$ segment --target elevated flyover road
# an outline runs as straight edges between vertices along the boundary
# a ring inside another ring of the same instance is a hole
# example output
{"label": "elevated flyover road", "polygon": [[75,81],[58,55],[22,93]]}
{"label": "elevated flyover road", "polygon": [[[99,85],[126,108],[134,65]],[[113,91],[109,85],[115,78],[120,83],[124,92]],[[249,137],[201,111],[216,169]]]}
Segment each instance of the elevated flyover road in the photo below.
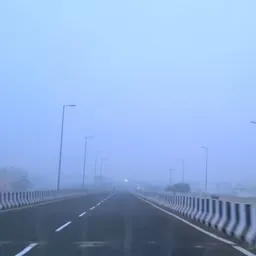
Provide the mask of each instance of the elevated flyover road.
{"label": "elevated flyover road", "polygon": [[18,209],[0,214],[0,255],[7,256],[21,255],[52,256],[156,256],[225,256],[254,255],[246,251],[240,251],[234,248],[233,244],[209,235],[201,230],[161,208],[135,195],[127,193],[103,193],[75,198],[38,205],[23,209]]}

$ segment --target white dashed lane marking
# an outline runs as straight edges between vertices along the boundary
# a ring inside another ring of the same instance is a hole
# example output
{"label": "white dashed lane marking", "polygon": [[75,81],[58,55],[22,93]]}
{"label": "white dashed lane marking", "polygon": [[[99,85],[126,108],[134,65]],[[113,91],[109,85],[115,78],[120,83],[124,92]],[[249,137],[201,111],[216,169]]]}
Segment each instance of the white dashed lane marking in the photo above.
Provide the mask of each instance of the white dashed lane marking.
{"label": "white dashed lane marking", "polygon": [[[16,256],[22,256],[26,254],[36,246],[39,244],[37,243],[32,243],[30,244],[25,248],[21,251],[18,253],[14,255]],[[69,221],[68,222],[56,229],[55,232],[58,232],[62,230],[73,222]],[[104,199],[95,206],[91,207],[89,210],[93,210],[94,209],[102,203],[109,199],[113,194],[109,196]],[[85,216],[86,212],[84,212],[79,215],[79,217]]]}
{"label": "white dashed lane marking", "polygon": [[89,209],[89,210],[93,210],[94,209],[102,203],[109,199],[113,194],[109,196],[104,199],[100,202],[98,203],[94,206]]}
{"label": "white dashed lane marking", "polygon": [[27,253],[36,246],[39,244],[37,243],[32,243],[29,245],[20,252],[15,255],[16,256],[22,256],[26,254]]}
{"label": "white dashed lane marking", "polygon": [[55,230],[55,232],[59,232],[60,231],[66,227],[70,224],[71,224],[71,221],[70,221],[66,223],[60,227]]}
{"label": "white dashed lane marking", "polygon": [[85,215],[87,213],[85,212],[82,213],[78,216],[81,217]]}

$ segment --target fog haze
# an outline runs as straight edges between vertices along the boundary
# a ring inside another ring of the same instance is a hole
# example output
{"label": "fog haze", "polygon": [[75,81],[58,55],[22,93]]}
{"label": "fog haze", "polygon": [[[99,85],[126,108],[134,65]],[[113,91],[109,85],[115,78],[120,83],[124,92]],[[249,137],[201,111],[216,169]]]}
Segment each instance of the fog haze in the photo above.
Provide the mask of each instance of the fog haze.
{"label": "fog haze", "polygon": [[88,179],[92,177],[96,152],[100,151],[100,157],[108,158],[104,174],[116,179],[133,178],[139,180],[167,182],[169,168],[174,168],[173,179],[177,181],[181,180],[181,158],[185,159],[185,180],[203,185],[205,156],[201,146],[209,147],[209,184],[226,182],[250,184],[254,182],[256,166],[256,125],[250,124],[250,120],[256,120],[255,99],[256,88],[255,7],[255,1],[188,1],[113,1],[3,1],[0,11],[1,46],[0,51],[0,87],[1,105],[0,166],[15,166],[25,169],[35,178],[56,181],[58,165],[62,104],[77,104],[75,108],[66,109],[63,146],[62,181],[81,182],[85,135],[94,135],[95,139],[88,141]]}

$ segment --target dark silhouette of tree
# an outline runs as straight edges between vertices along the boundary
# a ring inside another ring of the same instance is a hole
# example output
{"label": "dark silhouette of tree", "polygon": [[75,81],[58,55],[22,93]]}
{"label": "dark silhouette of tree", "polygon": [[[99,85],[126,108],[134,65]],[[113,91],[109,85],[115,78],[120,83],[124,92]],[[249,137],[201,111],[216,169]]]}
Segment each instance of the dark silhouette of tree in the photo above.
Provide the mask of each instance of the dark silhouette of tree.
{"label": "dark silhouette of tree", "polygon": [[31,182],[29,181],[27,176],[22,176],[21,178],[16,181],[12,183],[12,186],[13,190],[18,191],[24,191],[32,188],[33,187]]}
{"label": "dark silhouette of tree", "polygon": [[165,189],[165,191],[172,192],[188,193],[191,191],[190,185],[187,183],[177,183],[170,186],[169,184]]}
{"label": "dark silhouette of tree", "polygon": [[32,188],[33,187],[32,184],[29,179],[28,176],[27,172],[21,169],[13,167],[3,167],[5,168],[0,168],[0,190],[19,191],[24,191]]}

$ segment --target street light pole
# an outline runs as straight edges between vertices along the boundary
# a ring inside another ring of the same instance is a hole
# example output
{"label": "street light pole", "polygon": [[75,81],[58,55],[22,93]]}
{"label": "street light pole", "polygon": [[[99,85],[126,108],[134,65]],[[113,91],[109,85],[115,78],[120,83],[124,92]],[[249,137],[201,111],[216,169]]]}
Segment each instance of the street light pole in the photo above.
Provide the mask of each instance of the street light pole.
{"label": "street light pole", "polygon": [[208,179],[208,147],[203,147],[205,146],[201,147],[205,150],[206,155],[206,159],[205,162],[206,160],[205,165],[205,193],[207,193]]}
{"label": "street light pole", "polygon": [[94,169],[94,178],[96,178],[97,172],[97,165],[98,159],[98,155],[96,155]]}
{"label": "street light pole", "polygon": [[183,157],[178,157],[177,160],[180,161],[181,165],[181,183],[184,184],[185,178],[185,161]]}
{"label": "street light pole", "polygon": [[175,170],[170,168],[169,171],[169,186],[171,186],[172,182],[172,172]]}
{"label": "street light pole", "polygon": [[108,160],[106,158],[102,158],[104,159],[101,159],[101,170],[100,168],[101,172],[101,179],[103,177],[103,173],[104,161]]}
{"label": "street light pole", "polygon": [[83,172],[82,186],[84,189],[85,185],[85,171],[86,167],[87,153],[87,145],[88,139],[93,138],[93,136],[86,136],[85,139],[84,153],[84,157]]}
{"label": "street light pole", "polygon": [[64,124],[65,114],[65,108],[68,107],[74,107],[77,105],[63,105],[62,114],[62,118],[61,131],[60,146],[59,159],[58,172],[57,189],[58,191],[60,188],[60,179],[61,171],[62,157],[62,153],[63,137]]}
{"label": "street light pole", "polygon": [[102,178],[102,174],[103,168],[104,159],[101,159],[100,173],[101,178]]}
{"label": "street light pole", "polygon": [[182,159],[182,182],[184,185],[184,181],[185,169],[185,165],[184,167],[185,163],[184,165],[184,159]]}

